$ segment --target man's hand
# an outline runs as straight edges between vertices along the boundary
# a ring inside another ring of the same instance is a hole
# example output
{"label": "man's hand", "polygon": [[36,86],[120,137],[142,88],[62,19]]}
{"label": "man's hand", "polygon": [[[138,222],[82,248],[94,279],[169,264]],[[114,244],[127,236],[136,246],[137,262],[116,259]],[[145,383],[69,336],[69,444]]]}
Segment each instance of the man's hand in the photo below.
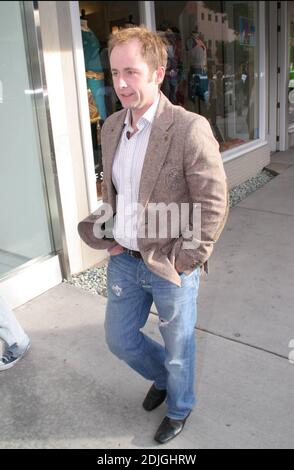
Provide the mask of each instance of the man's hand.
{"label": "man's hand", "polygon": [[110,256],[113,256],[121,254],[124,250],[124,249],[121,245],[117,244],[113,247],[112,247],[107,250]]}

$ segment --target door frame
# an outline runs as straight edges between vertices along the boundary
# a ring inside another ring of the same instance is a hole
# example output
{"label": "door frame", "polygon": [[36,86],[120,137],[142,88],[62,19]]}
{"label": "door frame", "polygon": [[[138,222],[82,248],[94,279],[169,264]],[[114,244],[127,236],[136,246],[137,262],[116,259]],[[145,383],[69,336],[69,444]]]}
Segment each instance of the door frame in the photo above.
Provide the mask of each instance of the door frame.
{"label": "door frame", "polygon": [[269,60],[269,125],[270,147],[272,152],[279,151],[286,151],[289,147],[288,120],[288,92],[289,70],[288,45],[289,29],[289,2],[285,1],[274,1],[269,3],[269,43],[270,47]]}
{"label": "door frame", "polygon": [[30,77],[31,86],[30,93],[34,102],[34,108],[39,144],[40,165],[42,169],[42,185],[45,193],[46,213],[49,224],[49,231],[53,249],[51,253],[31,260],[10,271],[0,278],[0,294],[13,309],[62,282],[62,278],[68,276],[69,268],[65,239],[56,167],[52,132],[50,124],[50,114],[46,82],[45,77],[40,29],[39,14],[37,2],[20,2],[20,6],[28,73]]}

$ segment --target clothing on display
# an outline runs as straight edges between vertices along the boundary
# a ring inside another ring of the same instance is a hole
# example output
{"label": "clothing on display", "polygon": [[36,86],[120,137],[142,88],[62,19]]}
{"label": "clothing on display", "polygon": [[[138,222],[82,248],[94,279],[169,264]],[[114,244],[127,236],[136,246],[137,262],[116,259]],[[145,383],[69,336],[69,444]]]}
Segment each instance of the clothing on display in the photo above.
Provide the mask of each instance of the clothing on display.
{"label": "clothing on display", "polygon": [[105,86],[103,69],[100,58],[100,42],[93,32],[88,26],[86,19],[81,18],[82,37],[86,74],[89,110],[91,126],[91,133],[95,168],[97,191],[97,196],[101,197],[100,187],[103,173],[102,162],[102,156],[100,140],[101,126],[107,115],[105,100]]}
{"label": "clothing on display", "polygon": [[200,34],[193,31],[189,37],[186,42],[186,50],[189,55],[189,65],[198,68],[206,70],[207,68],[207,49],[205,44]]}
{"label": "clothing on display", "polygon": [[88,102],[89,106],[90,120],[91,124],[94,123],[96,123],[99,119],[99,113],[97,108],[96,103],[93,97],[93,95],[90,88],[88,88]]}
{"label": "clothing on display", "polygon": [[87,20],[81,20],[83,47],[87,82],[87,86],[91,91],[95,101],[100,118],[104,121],[107,118],[106,111],[104,93],[105,93],[104,86],[104,75],[99,53],[100,51],[100,42],[87,25]]}
{"label": "clothing on display", "polygon": [[206,46],[201,37],[201,35],[196,32],[192,32],[191,37],[188,38],[186,42],[186,50],[188,54],[189,63],[188,84],[188,96],[191,101],[195,102],[197,97],[201,100],[207,103],[209,98],[209,82],[207,74],[207,51]]}
{"label": "clothing on display", "polygon": [[206,73],[201,69],[196,69],[192,66],[189,71],[188,78],[188,96],[191,101],[195,102],[197,97],[203,101],[207,103],[209,99],[209,90],[208,92],[209,82],[208,77]]}

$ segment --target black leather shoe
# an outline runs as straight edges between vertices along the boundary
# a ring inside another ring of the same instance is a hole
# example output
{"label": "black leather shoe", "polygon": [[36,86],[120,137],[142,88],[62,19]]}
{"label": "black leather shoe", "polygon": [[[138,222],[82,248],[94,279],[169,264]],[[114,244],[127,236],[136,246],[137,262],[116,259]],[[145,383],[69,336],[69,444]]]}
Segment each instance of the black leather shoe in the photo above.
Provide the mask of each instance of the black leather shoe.
{"label": "black leather shoe", "polygon": [[143,404],[143,408],[147,411],[151,411],[157,407],[165,400],[166,396],[166,390],[160,390],[156,389],[154,383],[149,390],[144,400]]}
{"label": "black leather shoe", "polygon": [[158,429],[154,437],[155,441],[162,444],[167,442],[169,441],[178,435],[183,429],[186,421],[189,415],[186,418],[182,419],[172,419],[166,416],[163,420]]}

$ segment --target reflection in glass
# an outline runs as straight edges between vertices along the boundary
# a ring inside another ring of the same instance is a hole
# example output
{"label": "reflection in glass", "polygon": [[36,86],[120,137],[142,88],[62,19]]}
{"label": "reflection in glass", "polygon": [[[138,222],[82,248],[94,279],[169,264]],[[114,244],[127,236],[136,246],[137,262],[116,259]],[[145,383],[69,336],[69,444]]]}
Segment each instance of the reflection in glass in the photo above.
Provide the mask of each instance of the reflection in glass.
{"label": "reflection in glass", "polygon": [[155,1],[156,30],[167,41],[168,59],[166,74],[162,90],[172,103],[183,106],[188,110],[203,115],[209,120],[216,138],[219,142],[221,151],[231,148],[259,137],[258,118],[258,41],[256,31],[258,2],[248,1],[231,2],[179,1]]}
{"label": "reflection in glass", "polygon": [[[258,17],[258,2],[250,1],[227,2],[191,1],[154,1],[155,10],[156,30],[163,37],[167,44],[168,60],[164,82],[161,89],[173,104],[184,106],[187,110],[203,115],[209,120],[216,138],[220,144],[221,152],[259,137],[259,98],[258,94],[259,80],[259,68],[258,57],[259,47],[257,31]],[[97,196],[101,198],[101,183],[103,175],[100,135],[101,128],[106,117],[122,108],[113,88],[107,46],[109,34],[123,28],[140,24],[138,2],[99,1],[95,2],[79,1],[89,103],[89,114],[91,126],[97,185]]]}

